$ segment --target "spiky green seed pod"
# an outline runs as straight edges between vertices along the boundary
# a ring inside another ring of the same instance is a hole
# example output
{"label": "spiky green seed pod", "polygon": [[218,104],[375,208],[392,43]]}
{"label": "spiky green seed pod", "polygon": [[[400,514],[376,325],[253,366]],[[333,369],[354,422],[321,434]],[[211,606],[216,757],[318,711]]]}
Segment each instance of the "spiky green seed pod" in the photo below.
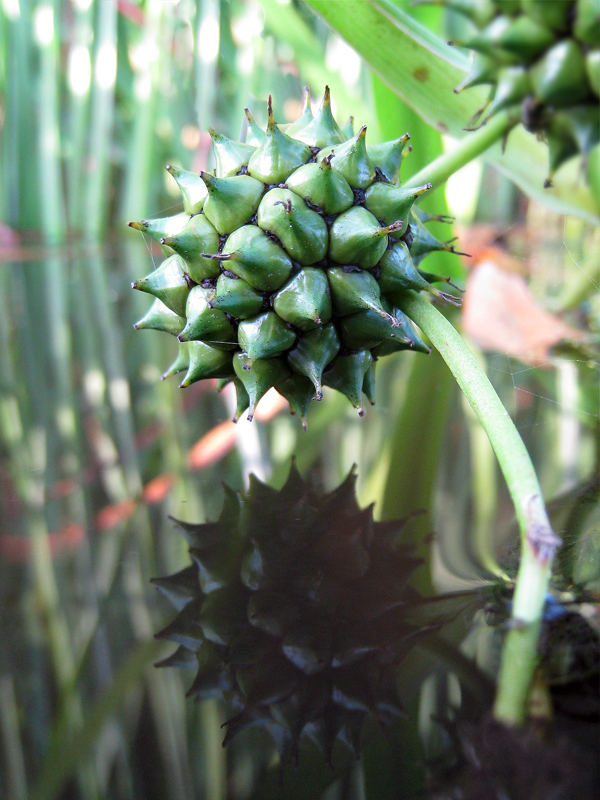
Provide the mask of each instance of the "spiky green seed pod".
{"label": "spiky green seed pod", "polygon": [[[453,43],[473,49],[476,55],[471,72],[456,88],[457,92],[474,85],[487,84],[492,86],[492,102],[479,112],[475,120],[488,110],[481,124],[503,109],[510,108],[521,116],[524,127],[546,140],[549,146],[550,171],[544,185],[551,186],[554,172],[569,158],[579,153],[585,156],[599,141],[598,135],[592,144],[586,138],[584,151],[568,127],[555,120],[558,109],[568,112],[585,105],[597,119],[600,114],[598,101],[600,77],[600,58],[595,55],[600,41],[600,6],[597,0],[493,0],[483,3],[478,0],[420,0],[443,4],[464,14],[477,26],[478,32],[466,41]],[[475,12],[480,4],[484,13],[480,16]]]}
{"label": "spiky green seed pod", "polygon": [[[400,187],[400,169],[409,134],[367,148],[365,126],[355,134],[340,127],[332,116],[330,95],[327,88],[319,112],[313,118],[308,91],[300,118],[286,128],[277,126],[269,99],[267,132],[261,131],[247,110],[246,143],[235,142],[212,131],[216,171],[199,175],[170,168],[183,189],[185,213],[131,225],[150,234],[174,253],[153,273],[133,285],[157,298],[151,310],[135,327],[162,329],[179,337],[180,354],[166,375],[186,370],[182,386],[212,376],[235,384],[237,396],[236,420],[247,407],[251,419],[257,402],[272,386],[281,392],[305,425],[310,401],[322,399],[324,384],[344,393],[362,414],[362,390],[374,401],[374,357],[401,349],[428,353],[428,349],[398,308],[407,291],[426,291],[438,298],[458,305],[456,298],[429,285],[440,279],[417,270],[417,265],[430,251],[454,249],[432,237],[424,226],[431,216],[415,213],[414,204],[429,185],[410,189]],[[594,126],[582,114],[569,136],[578,142],[593,139]]]}
{"label": "spiky green seed pod", "polygon": [[[295,758],[300,737],[312,738],[330,761],[334,744],[338,738],[356,752],[364,718],[372,715],[385,729],[404,714],[395,686],[397,665],[420,633],[410,622],[408,601],[412,594],[407,582],[420,562],[400,539],[403,521],[374,523],[372,508],[361,510],[356,501],[354,472],[335,491],[321,496],[292,468],[286,483],[279,492],[251,477],[249,493],[239,495],[227,489],[219,522],[201,525],[179,524],[189,546],[193,565],[171,576],[153,581],[179,614],[156,638],[175,642],[177,651],[157,666],[194,665],[197,671],[187,695],[198,699],[221,698],[231,707],[224,744],[246,727],[259,724],[269,731],[284,763]],[[298,375],[284,377],[276,384],[300,415],[305,414],[312,386],[306,378]],[[372,388],[369,353],[349,358],[358,364],[356,377]]]}

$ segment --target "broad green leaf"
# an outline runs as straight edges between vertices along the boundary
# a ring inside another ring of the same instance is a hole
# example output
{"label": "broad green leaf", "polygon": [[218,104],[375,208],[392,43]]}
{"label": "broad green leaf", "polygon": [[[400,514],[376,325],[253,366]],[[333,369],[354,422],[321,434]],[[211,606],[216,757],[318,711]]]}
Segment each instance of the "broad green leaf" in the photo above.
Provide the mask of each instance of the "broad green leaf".
{"label": "broad green leaf", "polygon": [[[319,14],[361,55],[386,84],[431,125],[455,138],[462,138],[469,120],[486,98],[488,89],[477,87],[455,96],[453,90],[468,69],[468,58],[459,51],[448,46],[389,0],[304,0]],[[589,190],[578,175],[577,161],[568,162],[556,175],[553,189],[544,189],[543,184],[548,171],[546,146],[520,127],[510,134],[505,153],[499,143],[485,152],[485,159],[497,167],[529,195],[560,212],[576,214],[594,222],[600,222],[599,210]]]}

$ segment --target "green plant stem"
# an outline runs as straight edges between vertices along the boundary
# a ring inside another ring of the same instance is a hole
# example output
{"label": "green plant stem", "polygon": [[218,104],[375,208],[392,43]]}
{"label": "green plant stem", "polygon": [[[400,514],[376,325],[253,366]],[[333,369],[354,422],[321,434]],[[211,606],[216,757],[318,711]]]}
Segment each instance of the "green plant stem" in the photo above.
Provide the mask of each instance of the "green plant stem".
{"label": "green plant stem", "polygon": [[560,541],[550,527],[540,487],[531,459],[513,422],[476,359],[456,330],[436,308],[419,295],[409,292],[401,308],[427,335],[447,364],[487,433],[508,486],[515,508],[521,535],[522,552],[512,603],[512,627],[506,638],[503,651],[494,710],[495,718],[508,724],[521,724],[525,719],[527,697],[537,662],[537,639],[554,555]]}
{"label": "green plant stem", "polygon": [[440,156],[409,179],[403,186],[408,187],[416,187],[428,182],[435,188],[442,184],[452,175],[475,158],[483,153],[494,144],[506,136],[518,120],[505,111],[496,115],[487,123],[476,131],[463,138],[453,150]]}

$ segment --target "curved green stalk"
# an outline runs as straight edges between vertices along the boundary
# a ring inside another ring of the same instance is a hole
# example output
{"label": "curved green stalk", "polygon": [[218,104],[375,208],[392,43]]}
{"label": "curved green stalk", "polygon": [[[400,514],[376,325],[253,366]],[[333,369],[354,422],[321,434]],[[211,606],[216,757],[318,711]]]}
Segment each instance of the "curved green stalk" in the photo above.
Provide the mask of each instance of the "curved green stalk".
{"label": "curved green stalk", "polygon": [[462,139],[452,151],[444,153],[405,182],[404,187],[416,187],[428,182],[435,188],[440,185],[461,168],[486,151],[494,144],[504,138],[517,123],[518,119],[507,111],[503,111],[495,116],[483,126],[474,132]]}
{"label": "curved green stalk", "polygon": [[456,330],[437,309],[421,296],[410,291],[401,307],[427,335],[447,364],[487,433],[498,460],[514,504],[521,534],[522,553],[512,603],[512,627],[507,635],[503,651],[494,710],[495,717],[508,724],[520,724],[524,721],[528,692],[537,662],[537,639],[555,551],[561,542],[551,529],[535,470],[522,440],[512,420],[476,359]]}

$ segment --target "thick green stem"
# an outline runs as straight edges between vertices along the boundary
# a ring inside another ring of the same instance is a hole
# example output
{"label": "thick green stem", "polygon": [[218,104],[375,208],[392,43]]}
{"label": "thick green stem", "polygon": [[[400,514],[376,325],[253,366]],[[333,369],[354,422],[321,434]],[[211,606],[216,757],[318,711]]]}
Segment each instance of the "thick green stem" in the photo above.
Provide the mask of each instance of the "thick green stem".
{"label": "thick green stem", "polygon": [[505,111],[496,115],[488,122],[476,131],[464,137],[453,150],[440,156],[409,179],[403,186],[408,187],[416,187],[428,182],[432,184],[434,188],[440,185],[461,168],[486,151],[494,144],[506,136],[517,121],[514,116]]}
{"label": "thick green stem", "polygon": [[510,724],[521,724],[525,716],[527,698],[537,661],[537,639],[554,555],[560,541],[550,527],[540,488],[534,468],[523,442],[512,420],[476,359],[456,330],[437,309],[421,296],[410,292],[401,307],[427,335],[447,364],[487,433],[506,481],[515,507],[521,535],[522,552],[512,604],[512,628],[507,635],[502,656],[494,713],[497,719]]}

